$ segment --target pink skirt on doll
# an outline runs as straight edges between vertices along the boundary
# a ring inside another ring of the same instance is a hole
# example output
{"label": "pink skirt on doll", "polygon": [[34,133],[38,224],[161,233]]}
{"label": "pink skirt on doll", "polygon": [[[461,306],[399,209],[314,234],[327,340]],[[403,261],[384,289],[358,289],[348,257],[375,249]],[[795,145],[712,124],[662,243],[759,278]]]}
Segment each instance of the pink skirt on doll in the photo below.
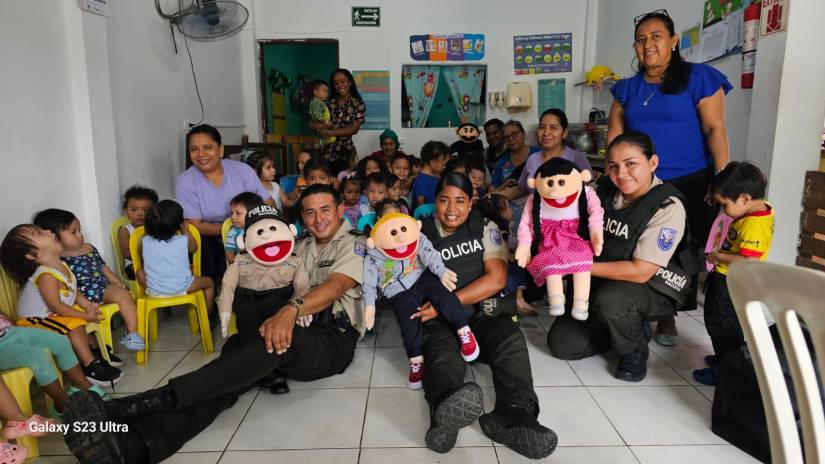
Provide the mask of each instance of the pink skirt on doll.
{"label": "pink skirt on doll", "polygon": [[579,225],[579,219],[555,220],[541,219],[541,236],[533,239],[541,241],[538,252],[526,267],[534,279],[537,286],[545,285],[548,275],[563,275],[591,271],[593,262],[593,250],[590,242],[581,238],[577,232]]}

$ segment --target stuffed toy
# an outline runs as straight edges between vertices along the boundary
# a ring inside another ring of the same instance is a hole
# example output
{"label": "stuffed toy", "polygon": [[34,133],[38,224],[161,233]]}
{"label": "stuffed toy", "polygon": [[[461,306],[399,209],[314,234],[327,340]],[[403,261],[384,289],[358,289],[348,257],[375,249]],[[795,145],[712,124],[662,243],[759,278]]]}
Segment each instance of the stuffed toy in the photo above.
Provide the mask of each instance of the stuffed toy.
{"label": "stuffed toy", "polygon": [[480,139],[479,141],[480,132],[477,126],[471,123],[462,123],[456,130],[459,140],[453,143],[450,148],[450,153],[457,153],[458,157],[465,161],[475,162],[484,161],[483,154],[484,148]]}
{"label": "stuffed toy", "polygon": [[586,320],[588,316],[591,271],[594,255],[600,255],[604,241],[602,225],[604,212],[599,199],[595,192],[584,184],[592,179],[589,171],[580,171],[573,162],[560,158],[553,158],[540,166],[533,178],[528,179],[528,187],[536,189],[525,205],[518,231],[518,244],[515,256],[519,266],[527,268],[538,287],[546,283],[551,316],[561,316],[565,310],[562,277],[568,274],[573,274],[573,301],[571,316],[579,320]]}
{"label": "stuffed toy", "polygon": [[[244,233],[237,238],[238,249],[243,251],[227,269],[223,277],[221,291],[218,301],[222,337],[227,338],[231,315],[234,309],[239,339],[244,341],[260,336],[258,330],[262,323],[289,302],[291,297],[302,298],[309,289],[309,277],[302,259],[293,254],[296,230],[295,226],[288,223],[277,209],[268,205],[262,205],[247,212]],[[306,316],[298,321],[303,325],[309,325],[312,316]]]}
{"label": "stuffed toy", "polygon": [[399,324],[410,365],[409,388],[420,389],[423,376],[422,335],[421,323],[414,316],[426,302],[430,302],[456,329],[460,339],[462,356],[468,362],[477,359],[480,350],[468,323],[473,310],[463,306],[453,292],[458,276],[444,265],[441,255],[421,232],[421,222],[406,214],[391,212],[379,218],[372,229],[367,242],[368,251],[365,257],[362,288],[365,308],[365,322],[368,329],[374,325],[376,300],[379,292],[386,298],[387,306],[392,308]]}

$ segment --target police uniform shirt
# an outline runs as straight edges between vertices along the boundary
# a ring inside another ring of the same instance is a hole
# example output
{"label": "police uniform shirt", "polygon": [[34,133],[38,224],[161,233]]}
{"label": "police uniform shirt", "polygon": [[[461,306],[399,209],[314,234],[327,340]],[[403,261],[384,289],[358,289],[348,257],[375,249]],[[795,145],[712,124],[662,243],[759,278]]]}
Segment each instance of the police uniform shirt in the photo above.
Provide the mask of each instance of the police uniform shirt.
{"label": "police uniform shirt", "polygon": [[363,336],[365,329],[363,317],[363,309],[361,284],[363,280],[363,257],[366,251],[366,247],[363,237],[349,233],[353,229],[345,219],[330,242],[319,247],[314,237],[310,235],[299,242],[294,253],[303,259],[309,276],[309,284],[311,289],[324,283],[332,273],[338,273],[353,279],[358,285],[348,290],[337,300],[332,304],[332,312],[334,316],[344,310],[348,316],[353,327]]}
{"label": "police uniform shirt", "polygon": [[230,313],[234,299],[234,290],[238,287],[256,291],[266,291],[293,285],[294,296],[302,297],[307,292],[309,285],[307,272],[302,260],[294,255],[288,257],[285,261],[273,266],[269,266],[256,262],[246,253],[237,254],[234,262],[230,264],[222,279],[222,287],[218,300],[218,306],[221,313]]}
{"label": "police uniform shirt", "polygon": [[[669,197],[670,204],[659,209],[653,216],[638,241],[633,253],[634,258],[655,264],[665,268],[683,237],[686,218],[686,214],[683,204],[675,197]],[[614,201],[614,208],[618,210],[630,204],[624,201],[621,192],[617,192]],[[654,175],[652,187],[664,183]]]}
{"label": "police uniform shirt", "polygon": [[[494,222],[488,221],[484,228],[482,241],[483,253],[483,262],[492,259],[499,259],[508,261],[509,251],[507,244],[504,240],[498,227]],[[449,233],[445,233],[440,222],[437,219],[433,221],[437,231],[441,237],[446,237],[453,234]],[[476,250],[458,250],[458,252],[470,253]]]}

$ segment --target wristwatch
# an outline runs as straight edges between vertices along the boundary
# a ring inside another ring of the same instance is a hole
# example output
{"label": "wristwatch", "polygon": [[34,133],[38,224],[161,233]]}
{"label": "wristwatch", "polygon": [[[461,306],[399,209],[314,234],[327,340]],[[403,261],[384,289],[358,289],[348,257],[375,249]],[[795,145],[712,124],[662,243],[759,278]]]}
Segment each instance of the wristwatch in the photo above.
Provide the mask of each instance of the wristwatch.
{"label": "wristwatch", "polygon": [[296,318],[300,317],[303,311],[305,303],[303,299],[299,297],[292,297],[294,298],[290,299],[289,304],[297,309]]}

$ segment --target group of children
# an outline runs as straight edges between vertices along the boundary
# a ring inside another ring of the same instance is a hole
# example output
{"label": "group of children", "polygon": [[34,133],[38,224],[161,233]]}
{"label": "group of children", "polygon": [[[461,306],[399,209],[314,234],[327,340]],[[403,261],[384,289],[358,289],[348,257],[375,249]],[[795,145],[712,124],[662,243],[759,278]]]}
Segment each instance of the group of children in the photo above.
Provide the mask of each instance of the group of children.
{"label": "group of children", "polygon": [[[84,240],[80,221],[71,211],[47,209],[36,214],[32,224],[20,224],[9,231],[0,245],[0,263],[22,288],[14,321],[0,314],[0,370],[26,366],[32,368],[37,382],[53,400],[58,414],[69,399],[57,377],[62,373],[71,383],[70,389],[94,390],[103,397],[101,386],[112,385],[121,380],[120,361],[109,346],[98,346],[86,331],[86,324],[102,320],[101,304],[117,303],[127,331],[119,342],[130,351],[144,350],[145,342],[138,333],[136,307],[128,288],[102,258],[96,247]],[[468,175],[474,187],[474,208],[499,226],[505,238],[517,220],[505,197],[487,193],[485,166],[466,157],[452,156],[450,146],[433,140],[422,147],[420,160],[399,151],[367,156],[346,170],[336,177],[313,151],[300,152],[297,161],[300,176],[293,191],[285,192],[276,181],[275,160],[263,154],[254,154],[246,160],[254,169],[279,211],[288,217],[302,188],[317,183],[334,185],[340,190],[347,220],[356,228],[362,217],[375,213],[378,219],[412,214],[418,206],[435,202],[436,184],[442,173],[456,171]],[[732,162],[713,179],[712,192],[716,201],[733,221],[722,245],[706,257],[715,266],[708,279],[705,306],[706,325],[717,355],[745,343],[728,293],[725,278],[729,264],[740,259],[766,259],[773,233],[774,209],[764,200],[767,183],[762,173],[752,164]],[[159,200],[154,190],[136,185],[125,192],[123,210],[129,221],[118,233],[118,245],[125,262],[124,275],[138,280],[150,296],[170,296],[203,290],[210,312],[215,300],[215,284],[210,278],[193,276],[188,258],[196,246],[180,205],[171,200]],[[231,264],[240,252],[237,237],[244,233],[247,214],[264,204],[263,198],[245,191],[230,201],[232,227],[225,241],[226,260]],[[140,248],[143,266],[135,271],[129,245],[130,237],[138,226],[146,227]],[[2,408],[3,418],[16,421],[6,428],[7,439],[28,423],[48,421],[39,416],[21,417]],[[706,357],[708,368],[693,373],[698,381],[714,385],[718,376],[718,357]],[[12,445],[0,443],[0,453],[15,452]],[[477,347],[463,354],[468,361],[478,355]],[[421,363],[420,353],[408,350],[415,361]],[[517,284],[508,280],[508,292],[515,292]],[[434,270],[445,271],[436,263],[429,263]],[[467,332],[466,320],[464,324],[456,329]],[[109,362],[104,362],[103,349],[108,353]],[[375,253],[376,262],[386,257]],[[4,392],[0,386],[0,407]],[[519,305],[525,304],[519,293]]]}

